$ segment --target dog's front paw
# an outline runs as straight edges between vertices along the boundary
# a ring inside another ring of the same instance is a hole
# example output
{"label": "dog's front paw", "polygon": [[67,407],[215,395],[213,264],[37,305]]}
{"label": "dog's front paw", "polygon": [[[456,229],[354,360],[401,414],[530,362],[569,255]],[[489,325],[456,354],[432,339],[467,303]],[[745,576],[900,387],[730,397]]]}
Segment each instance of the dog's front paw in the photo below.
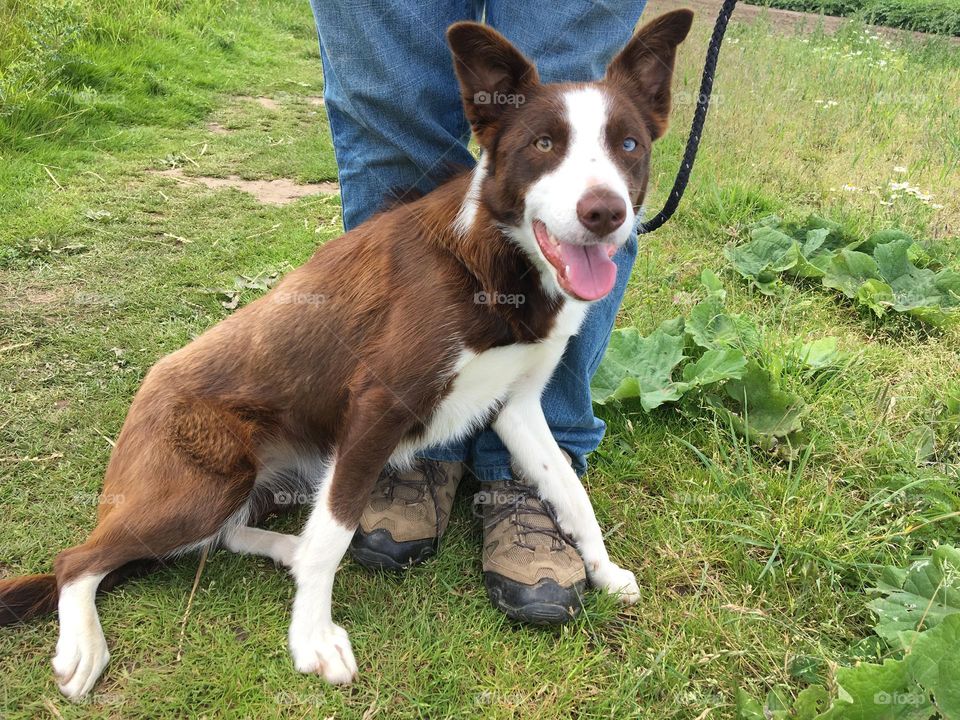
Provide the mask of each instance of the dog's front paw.
{"label": "dog's front paw", "polygon": [[319,675],[332,684],[350,684],[357,675],[357,666],[347,632],[337,625],[331,624],[325,627],[312,628],[301,632],[291,625],[289,643],[292,659],[297,670],[302,673],[311,673]]}
{"label": "dog's front paw", "polygon": [[634,605],[640,598],[640,591],[634,573],[611,563],[609,563],[591,575],[591,581],[595,587],[606,591],[616,596],[620,603],[626,605]]}

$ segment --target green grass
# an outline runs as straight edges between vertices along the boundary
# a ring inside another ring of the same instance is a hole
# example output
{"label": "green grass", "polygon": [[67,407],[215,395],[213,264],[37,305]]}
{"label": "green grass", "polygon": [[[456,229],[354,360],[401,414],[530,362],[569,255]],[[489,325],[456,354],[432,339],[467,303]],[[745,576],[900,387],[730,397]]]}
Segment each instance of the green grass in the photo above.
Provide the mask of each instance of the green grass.
{"label": "green grass", "polygon": [[[749,447],[708,414],[662,409],[649,416],[614,407],[603,411],[610,429],[586,481],[615,560],[637,572],[645,598],[628,611],[592,595],[583,616],[567,628],[547,631],[512,625],[485,600],[479,564],[480,527],[464,501],[459,503],[439,557],[399,578],[375,576],[346,561],[335,587],[335,617],[350,631],[362,673],[357,685],[342,691],[294,673],[284,645],[293,583],[266,562],[217,552],[208,559],[181,643],[180,631],[197,557],[127,585],[99,602],[113,659],[91,702],[76,708],[59,697],[47,663],[57,634],[54,618],[0,632],[0,717],[105,717],[426,717],[731,718],[737,685],[760,697],[772,685],[804,686],[789,671],[798,655],[851,663],[853,644],[870,633],[861,593],[881,564],[897,564],[959,534],[956,519],[936,519],[957,509],[957,450],[948,445],[918,466],[910,440],[917,427],[932,421],[946,388],[958,389],[960,330],[933,332],[900,320],[881,323],[827,293],[803,288],[773,299],[752,292],[722,261],[722,249],[751,222],[773,211],[794,219],[815,211],[862,235],[879,227],[902,226],[942,262],[959,267],[960,53],[943,43],[887,45],[852,27],[837,36],[786,37],[734,23],[722,56],[716,94],[693,180],[678,216],[644,241],[620,320],[646,333],[695,302],[702,268],[718,270],[728,292],[728,307],[755,317],[769,346],[791,338],[836,335],[852,359],[842,371],[815,385],[788,374],[784,381],[812,406],[807,422],[813,442],[804,459],[786,464]],[[235,276],[287,271],[340,231],[337,197],[317,196],[275,208],[234,190],[210,191],[147,173],[177,165],[189,173],[333,181],[335,168],[323,110],[309,102],[322,88],[310,10],[291,0],[256,3],[142,0],[101,16],[82,2],[69,6],[85,21],[69,54],[85,71],[38,69],[37,84],[0,109],[0,507],[0,575],[47,571],[56,552],[83,539],[95,522],[94,496],[130,400],[149,365],[227,315],[216,290],[233,287]],[[652,207],[665,197],[682,151],[710,23],[701,19],[681,54],[674,128],[655,151]],[[16,2],[3,8],[17,23],[0,22],[3,78],[27,33],[19,22],[34,6]],[[909,181],[933,199],[889,191],[889,182]],[[273,96],[279,105],[272,111],[240,96]],[[274,524],[296,529],[301,518],[291,516]]]}
{"label": "green grass", "polygon": [[960,1],[956,0],[747,0],[753,4],[804,12],[820,13],[833,16],[855,17],[867,23],[928,33],[960,36]]}

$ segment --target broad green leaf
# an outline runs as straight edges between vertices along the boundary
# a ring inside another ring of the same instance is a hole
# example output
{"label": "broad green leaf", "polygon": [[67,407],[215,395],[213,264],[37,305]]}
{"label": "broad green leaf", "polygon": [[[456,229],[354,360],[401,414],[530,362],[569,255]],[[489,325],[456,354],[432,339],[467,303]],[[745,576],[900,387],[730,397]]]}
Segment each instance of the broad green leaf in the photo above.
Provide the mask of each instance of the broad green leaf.
{"label": "broad green leaf", "polygon": [[836,365],[842,356],[838,348],[838,338],[829,336],[803,344],[799,351],[799,361],[813,370],[819,370]]}
{"label": "broad green leaf", "polygon": [[892,568],[886,568],[876,589],[884,596],[873,600],[866,605],[878,616],[874,630],[878,635],[896,646],[901,632],[921,630],[938,626],[946,617],[960,613],[960,550],[945,545],[935,549],[930,558],[915,562],[905,572]]}
{"label": "broad green leaf", "polygon": [[950,268],[935,272],[928,267],[932,261],[924,248],[903,231],[891,229],[876,232],[864,240],[851,240],[836,223],[811,215],[801,224],[784,222],[776,216],[765,218],[751,227],[751,240],[743,245],[725,250],[725,254],[740,274],[747,278],[763,293],[773,295],[780,291],[783,273],[799,278],[820,279],[824,286],[838,290],[848,297],[869,308],[880,318],[891,311],[909,315],[928,324],[943,326],[960,320],[960,274]]}
{"label": "broad green leaf", "polygon": [[842,249],[833,258],[825,273],[823,284],[827,287],[838,289],[850,298],[855,298],[861,284],[870,279],[880,279],[879,272],[876,261],[869,255],[854,250]]}
{"label": "broad green leaf", "polygon": [[812,256],[822,247],[830,232],[827,228],[823,228],[807,230],[801,252],[803,257],[808,258]]}
{"label": "broad green leaf", "polygon": [[913,680],[905,661],[889,659],[880,665],[865,662],[850,668],[841,668],[837,670],[838,697],[828,711],[818,717],[823,720],[926,720],[934,716],[934,710],[925,691]]}
{"label": "broad green leaf", "polygon": [[[924,621],[922,631],[917,631],[919,612],[912,615],[906,624],[896,615],[902,607],[914,608],[919,602],[929,608],[939,602],[941,606],[960,601],[960,551],[948,546],[940,546],[930,558],[913,563],[907,570],[891,567],[885,569],[882,584],[890,598],[898,598],[890,605],[879,608],[883,634],[895,636],[895,643],[901,650],[897,657],[885,659],[882,663],[860,662],[853,666],[840,668],[835,672],[836,696],[831,705],[829,694],[821,685],[814,685],[802,691],[790,707],[783,695],[774,688],[762,705],[741,690],[737,696],[737,717],[752,720],[762,717],[766,720],[926,720],[960,720],[960,607],[947,614],[927,615],[930,622]],[[876,612],[875,601],[869,605]]]}
{"label": "broad green leaf", "polygon": [[647,337],[641,336],[636,328],[627,328],[614,331],[606,353],[591,383],[591,393],[595,402],[602,404],[608,401],[639,397],[642,407],[648,411],[666,402],[678,400],[687,388],[683,383],[673,383],[671,377],[674,369],[684,358],[684,335],[670,335],[661,326]]}
{"label": "broad green leaf", "polygon": [[741,314],[728,314],[721,303],[714,299],[706,299],[693,307],[685,327],[696,345],[706,349],[717,349],[735,347],[746,349],[755,349],[759,344],[759,334],[753,322]]}
{"label": "broad green leaf", "polygon": [[[846,247],[853,249],[860,243],[849,241],[839,224],[815,215],[811,215],[791,234],[803,245],[803,253],[808,259],[825,255],[831,255],[841,248]],[[818,239],[823,233],[823,240]]]}
{"label": "broad green leaf", "polygon": [[956,308],[946,309],[938,307],[913,307],[905,312],[920,321],[933,326],[942,327],[949,325],[957,321],[960,314]]}
{"label": "broad green leaf", "polygon": [[813,686],[801,691],[793,703],[780,691],[776,689],[771,690],[763,704],[753,698],[742,689],[738,690],[736,700],[736,720],[814,720],[829,704],[829,696],[825,689],[819,686]]}
{"label": "broad green leaf", "polygon": [[640,399],[642,408],[648,412],[668,402],[677,402],[690,387],[683,383],[676,383],[670,382],[659,388],[645,389],[644,383],[640,383]]}
{"label": "broad green leaf", "polygon": [[814,683],[819,681],[820,677],[825,670],[826,664],[824,660],[818,657],[807,655],[798,655],[791,660],[788,669],[790,676],[808,683]]}
{"label": "broad green leaf", "polygon": [[752,242],[725,250],[725,254],[739,273],[754,282],[761,291],[767,294],[773,293],[778,274],[793,267],[800,257],[799,245],[793,238],[776,229],[766,226],[760,226],[751,231]]}
{"label": "broad green leaf", "polygon": [[[825,266],[829,261],[836,248],[832,247],[840,240],[839,227],[833,224],[826,226],[827,221],[812,215],[807,222],[808,227],[798,228],[794,233],[794,237],[801,243],[799,259],[791,272],[796,276],[804,278],[822,278],[825,273]],[[831,240],[831,233],[835,234]]]}
{"label": "broad green leaf", "polygon": [[742,378],[746,368],[747,360],[743,351],[735,348],[724,348],[720,349],[707,350],[696,362],[688,364],[683,368],[682,377],[683,381],[693,386],[703,386],[732,379]]}
{"label": "broad green leaf", "polygon": [[807,408],[800,396],[781,390],[766,371],[751,359],[747,365],[743,379],[732,380],[724,385],[727,395],[738,405],[738,415],[745,424],[744,430],[751,436],[785,437],[801,429],[801,417]]}
{"label": "broad green leaf", "polygon": [[665,333],[672,336],[679,336],[684,333],[685,325],[685,319],[682,317],[678,317],[673,319],[665,321],[658,328]]}
{"label": "broad green leaf", "polygon": [[875,254],[876,247],[895,241],[904,240],[908,242],[907,256],[912,263],[919,266],[926,266],[932,261],[926,250],[918,243],[913,241],[910,235],[898,229],[888,229],[875,232],[856,249],[861,251]]}
{"label": "broad green leaf", "polygon": [[887,229],[875,232],[867,238],[867,239],[858,249],[864,252],[872,253],[879,246],[897,240],[907,240],[913,242],[912,238],[906,233],[898,229]]}
{"label": "broad green leaf", "polygon": [[905,446],[910,450],[911,455],[910,460],[919,467],[934,455],[937,440],[936,433],[933,428],[927,425],[922,425],[909,432],[904,442]]}
{"label": "broad green leaf", "polygon": [[805,689],[798,694],[793,706],[793,714],[789,716],[795,720],[813,720],[828,708],[830,701],[829,695],[823,686],[814,685]]}
{"label": "broad green leaf", "polygon": [[909,665],[910,674],[917,684],[933,695],[934,703],[942,718],[948,720],[960,718],[960,615],[954,614],[944,619],[942,623],[935,628],[918,634],[905,661]]}
{"label": "broad green leaf", "polygon": [[950,307],[960,307],[960,272],[950,269],[944,269],[937,273],[935,277],[935,285],[945,300],[944,305]]}
{"label": "broad green leaf", "polygon": [[762,704],[758,701],[750,696],[747,692],[742,689],[738,689],[736,696],[736,701],[735,716],[737,720],[766,720],[764,713]]}
{"label": "broad green leaf", "polygon": [[798,277],[815,279],[824,277],[826,273],[825,267],[833,256],[829,254],[822,254],[809,258],[804,257],[801,255],[798,259],[797,264],[792,268],[791,272]]}
{"label": "broad green leaf", "polygon": [[809,214],[803,226],[808,229],[827,229],[833,235],[842,241],[842,227],[840,224],[822,217],[815,214]]}
{"label": "broad green leaf", "polygon": [[819,254],[809,259],[809,264],[813,265],[820,274],[821,277],[829,271],[832,265],[834,257],[834,253],[822,253],[824,254]]}
{"label": "broad green leaf", "polygon": [[922,310],[926,309],[935,310],[941,309],[945,316],[960,311],[960,273],[950,270],[943,270],[937,273],[927,269],[914,268],[909,274],[896,279],[891,285],[895,296],[894,309],[902,311]]}
{"label": "broad green leaf", "polygon": [[764,716],[770,720],[788,720],[790,716],[790,710],[792,703],[790,694],[788,689],[783,687],[774,687],[769,691],[764,704]]}
{"label": "broad green leaf", "polygon": [[891,286],[904,276],[911,276],[914,270],[919,270],[913,266],[908,257],[908,249],[913,242],[908,238],[889,241],[878,246],[873,252],[881,277]]}
{"label": "broad green leaf", "polygon": [[887,284],[880,280],[874,279],[868,279],[859,286],[854,296],[859,303],[866,306],[872,310],[878,317],[882,317],[888,309],[894,305],[895,300],[892,288]]}
{"label": "broad green leaf", "polygon": [[960,309],[960,273],[947,269],[936,273],[929,269],[916,267],[908,256],[912,242],[908,239],[898,239],[879,245],[875,252],[879,272],[885,281],[889,284],[892,296],[887,303],[899,312],[907,312],[925,321],[940,325],[950,321],[955,308]]}
{"label": "broad green leaf", "polygon": [[724,302],[726,298],[726,292],[720,280],[712,270],[708,269],[704,269],[700,275],[701,283],[708,292],[708,297],[716,300],[720,302]]}
{"label": "broad green leaf", "polygon": [[774,214],[763,217],[748,227],[751,231],[758,228],[767,227],[771,227],[775,228],[780,226],[783,222],[782,218]]}
{"label": "broad green leaf", "polygon": [[908,237],[892,233],[875,246],[873,257],[862,252],[843,249],[831,261],[822,280],[825,286],[837,289],[882,316],[890,309],[910,314],[930,324],[943,325],[955,319],[954,308],[960,308],[960,275],[951,270],[943,270],[938,273],[914,265],[909,255],[914,244]]}

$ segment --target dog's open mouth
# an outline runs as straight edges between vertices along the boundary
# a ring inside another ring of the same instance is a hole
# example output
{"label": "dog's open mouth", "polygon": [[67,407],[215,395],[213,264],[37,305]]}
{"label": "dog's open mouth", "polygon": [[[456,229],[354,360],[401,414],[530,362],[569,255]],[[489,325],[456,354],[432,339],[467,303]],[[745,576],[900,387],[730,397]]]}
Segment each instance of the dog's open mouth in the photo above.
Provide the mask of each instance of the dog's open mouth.
{"label": "dog's open mouth", "polygon": [[613,243],[599,243],[586,245],[563,242],[550,233],[545,224],[539,220],[534,220],[533,228],[538,245],[546,258],[557,271],[558,282],[565,291],[577,298],[586,301],[593,301],[605,297],[612,289],[616,279],[617,269],[611,258],[618,247]]}

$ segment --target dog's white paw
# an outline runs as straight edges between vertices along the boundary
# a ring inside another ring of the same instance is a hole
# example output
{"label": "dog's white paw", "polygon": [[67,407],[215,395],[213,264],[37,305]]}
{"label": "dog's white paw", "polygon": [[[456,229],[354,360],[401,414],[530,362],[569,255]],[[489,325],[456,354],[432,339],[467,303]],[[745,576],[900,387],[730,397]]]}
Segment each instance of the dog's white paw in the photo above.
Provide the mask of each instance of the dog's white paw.
{"label": "dog's white paw", "polygon": [[92,688],[108,663],[110,656],[102,631],[97,627],[85,629],[87,632],[61,634],[56,647],[56,653],[51,662],[60,691],[72,701],[80,701]]}
{"label": "dog's white paw", "polygon": [[291,654],[296,668],[299,672],[318,674],[331,684],[350,684],[356,677],[358,670],[347,632],[339,626],[332,624],[325,627],[314,628],[303,632],[298,632],[291,626],[289,641]]}
{"label": "dog's white paw", "polygon": [[621,568],[613,563],[609,563],[594,573],[591,578],[593,585],[616,596],[620,603],[624,605],[634,605],[640,598],[640,591],[634,573],[628,570]]}

